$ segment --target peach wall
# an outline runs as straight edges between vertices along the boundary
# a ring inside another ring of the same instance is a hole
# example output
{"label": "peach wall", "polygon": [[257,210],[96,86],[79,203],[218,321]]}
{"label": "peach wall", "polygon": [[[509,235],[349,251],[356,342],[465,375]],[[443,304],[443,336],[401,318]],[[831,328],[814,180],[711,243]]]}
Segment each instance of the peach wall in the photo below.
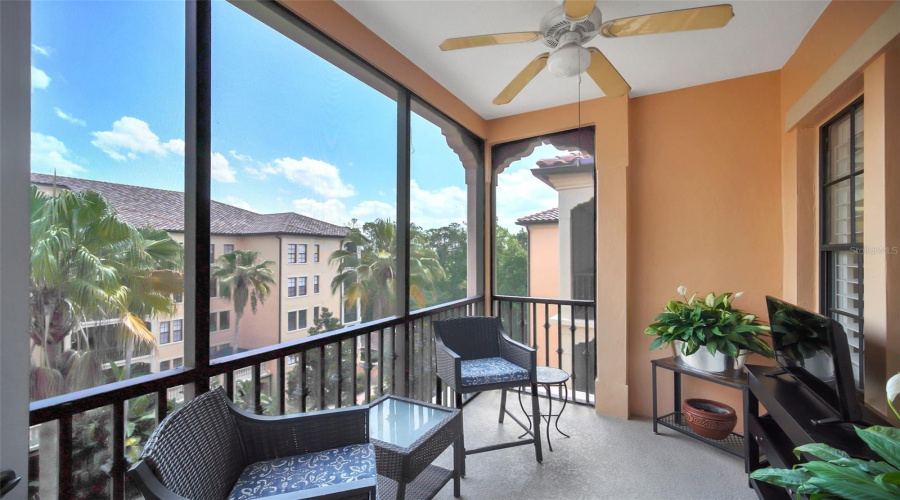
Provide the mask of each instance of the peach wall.
{"label": "peach wall", "polygon": [[[697,293],[735,291],[746,292],[736,306],[765,317],[765,294],[782,295],[782,254],[780,188],[779,77],[772,72],[633,99],[630,106],[631,162],[629,185],[629,288],[628,373],[631,414],[645,416],[651,414],[651,380],[650,359],[672,355],[670,351],[647,351],[651,339],[642,332],[682,284]],[[685,380],[684,397],[702,395],[740,408],[741,393],[694,380]],[[671,391],[660,390],[661,409],[671,406]]]}
{"label": "peach wall", "polygon": [[[559,297],[559,225],[555,223],[545,223],[528,225],[528,291],[530,297]],[[537,335],[536,340],[540,364],[545,364],[546,359],[550,360],[549,366],[557,366],[556,350],[558,346],[558,336],[555,329],[551,328],[554,334],[546,335],[541,325],[549,324],[543,305],[536,308],[536,314],[532,321],[541,333]],[[557,310],[551,307],[548,311],[551,317],[557,314]],[[553,355],[548,357],[547,352]],[[549,338],[549,343],[545,341]]]}
{"label": "peach wall", "polygon": [[281,4],[367,61],[479,136],[484,137],[486,133],[486,121],[422,70],[342,8],[331,0],[278,0]]}
{"label": "peach wall", "polygon": [[833,0],[826,8],[800,44],[795,52],[782,68],[781,103],[784,112],[797,102],[800,98],[855,41],[895,2],[891,1],[857,0]]}

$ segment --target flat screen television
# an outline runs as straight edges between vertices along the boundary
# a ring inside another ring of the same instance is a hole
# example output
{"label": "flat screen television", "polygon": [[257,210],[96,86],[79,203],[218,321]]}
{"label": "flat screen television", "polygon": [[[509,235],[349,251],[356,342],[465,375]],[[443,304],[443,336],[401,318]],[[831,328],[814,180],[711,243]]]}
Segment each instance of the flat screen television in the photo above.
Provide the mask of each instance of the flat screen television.
{"label": "flat screen television", "polygon": [[834,320],[767,295],[767,305],[776,360],[783,370],[808,388],[834,411],[843,422],[859,422],[862,414],[857,394],[847,337],[842,325]]}

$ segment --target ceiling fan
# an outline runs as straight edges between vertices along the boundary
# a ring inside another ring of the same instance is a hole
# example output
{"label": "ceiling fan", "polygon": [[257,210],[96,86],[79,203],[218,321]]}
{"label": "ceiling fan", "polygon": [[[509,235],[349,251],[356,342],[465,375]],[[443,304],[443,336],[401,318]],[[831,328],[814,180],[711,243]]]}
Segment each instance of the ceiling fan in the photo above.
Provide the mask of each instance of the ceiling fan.
{"label": "ceiling fan", "polygon": [[582,46],[598,35],[608,38],[716,28],[725,26],[734,15],[732,5],[726,4],[670,11],[611,20],[603,22],[600,10],[595,6],[596,0],[565,0],[564,4],[548,12],[541,21],[540,31],[505,33],[453,38],[445,40],[439,47],[444,51],[494,45],[531,42],[540,40],[553,50],[536,56],[498,95],[492,102],[497,105],[508,104],[536,76],[546,67],[553,74],[560,77],[571,77],[586,72],[608,97],[617,97],[625,94],[632,89],[625,80],[598,48]]}

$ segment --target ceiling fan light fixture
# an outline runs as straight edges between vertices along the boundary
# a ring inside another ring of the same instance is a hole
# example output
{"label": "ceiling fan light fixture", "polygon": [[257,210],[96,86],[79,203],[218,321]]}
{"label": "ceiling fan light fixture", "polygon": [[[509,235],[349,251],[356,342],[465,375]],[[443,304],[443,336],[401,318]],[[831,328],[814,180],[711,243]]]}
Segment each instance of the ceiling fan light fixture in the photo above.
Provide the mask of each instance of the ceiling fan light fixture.
{"label": "ceiling fan light fixture", "polygon": [[575,43],[569,43],[559,48],[550,54],[547,64],[547,68],[550,73],[559,77],[571,77],[576,76],[585,71],[590,64],[591,58],[590,52],[585,48]]}

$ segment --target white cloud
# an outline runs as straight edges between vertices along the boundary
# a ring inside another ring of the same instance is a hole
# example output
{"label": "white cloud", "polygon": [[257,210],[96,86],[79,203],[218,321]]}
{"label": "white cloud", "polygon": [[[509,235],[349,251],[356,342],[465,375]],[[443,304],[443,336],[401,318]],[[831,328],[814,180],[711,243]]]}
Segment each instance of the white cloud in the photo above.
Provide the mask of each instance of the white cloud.
{"label": "white cloud", "polygon": [[67,113],[63,111],[60,108],[56,107],[54,109],[56,115],[60,118],[70,123],[82,126],[86,126],[86,122],[83,120],[77,118],[72,115]]}
{"label": "white cloud", "polygon": [[42,134],[35,132],[31,132],[31,168],[35,171],[42,171],[46,173],[58,173],[59,175],[68,176],[81,172],[85,172],[87,170],[79,165],[68,159],[69,152],[63,142],[52,136]]}
{"label": "white cloud", "polygon": [[120,120],[114,121],[111,131],[96,131],[91,133],[96,139],[91,143],[99,148],[113,159],[119,161],[123,161],[127,159],[136,159],[139,154],[150,153],[163,156],[168,152],[160,143],[159,137],[151,131],[147,123],[134,117],[123,116]]}
{"label": "white cloud", "polygon": [[362,202],[351,210],[351,217],[363,222],[372,221],[376,219],[396,220],[396,211],[395,206],[390,204],[379,201],[370,200]]}
{"label": "white cloud", "polygon": [[226,157],[220,153],[214,152],[211,157],[211,176],[213,180],[225,183],[232,183],[236,182],[236,171],[229,164],[229,163]]}
{"label": "white cloud", "polygon": [[497,197],[496,205],[499,226],[515,231],[519,228],[515,225],[515,220],[527,215],[558,206],[558,196],[557,192],[533,176],[529,168],[524,168],[513,171],[509,169],[498,176]]}
{"label": "white cloud", "polygon": [[233,158],[239,161],[246,162],[252,162],[253,158],[249,155],[244,154],[240,154],[235,150],[230,150],[229,153]]}
{"label": "white cloud", "polygon": [[453,222],[462,223],[467,221],[467,194],[465,190],[457,186],[448,186],[432,191],[422,189],[415,180],[411,180],[410,190],[411,202],[411,214],[412,222],[424,228],[431,228],[444,226]]}
{"label": "white cloud", "polygon": [[50,55],[50,51],[49,47],[45,47],[32,43],[31,47],[32,47],[33,51],[39,54],[44,56],[48,56]]}
{"label": "white cloud", "polygon": [[293,206],[297,213],[316,219],[340,225],[347,224],[351,217],[348,217],[345,204],[339,200],[332,199],[321,202],[308,198],[293,200]]}
{"label": "white cloud", "polygon": [[180,139],[172,139],[160,145],[162,148],[175,154],[180,156],[184,156],[185,152],[185,144],[184,140]]}
{"label": "white cloud", "polygon": [[52,79],[42,70],[31,65],[31,89],[45,89],[49,86]]}
{"label": "white cloud", "polygon": [[252,207],[249,203],[242,199],[234,196],[227,196],[225,200],[226,203],[233,206],[246,210],[259,213],[259,211]]}
{"label": "white cloud", "polygon": [[280,172],[290,181],[311,189],[316,193],[326,198],[345,198],[355,195],[356,191],[353,185],[347,184],[341,180],[338,168],[326,162],[305,157],[299,160],[287,157],[274,160],[273,165],[262,169],[262,173],[271,173]]}

